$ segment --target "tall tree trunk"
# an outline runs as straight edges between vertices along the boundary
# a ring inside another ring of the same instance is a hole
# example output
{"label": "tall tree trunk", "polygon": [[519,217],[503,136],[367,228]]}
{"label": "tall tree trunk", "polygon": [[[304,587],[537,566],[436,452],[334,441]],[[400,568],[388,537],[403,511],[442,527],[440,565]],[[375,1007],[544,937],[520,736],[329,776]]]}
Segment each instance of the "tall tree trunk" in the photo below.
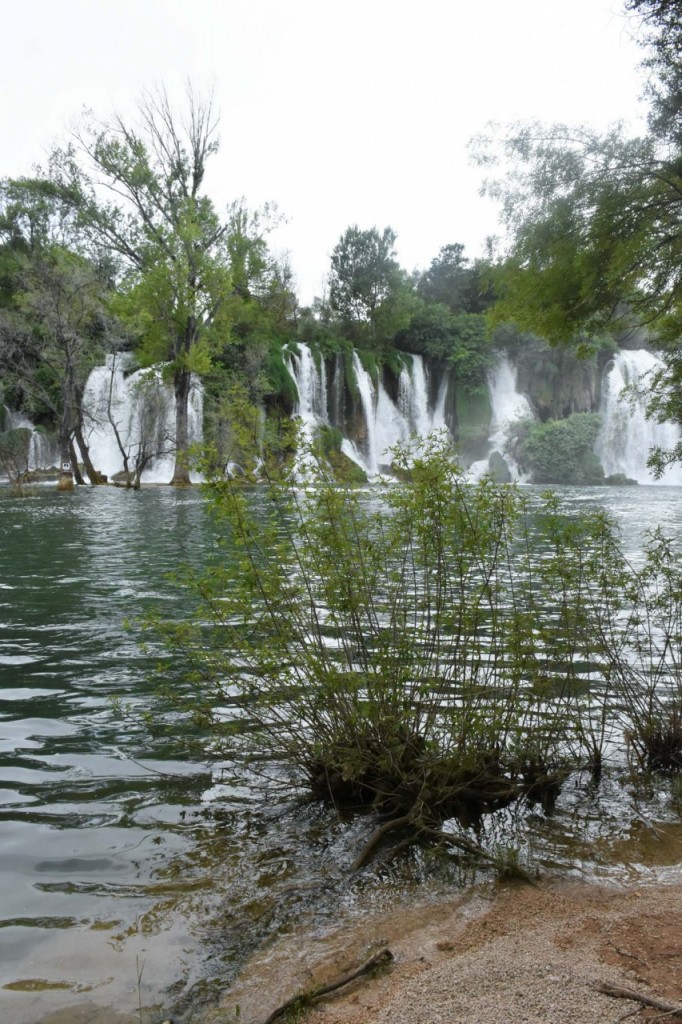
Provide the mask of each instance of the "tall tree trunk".
{"label": "tall tree trunk", "polygon": [[80,471],[77,455],[71,436],[68,442],[68,446],[72,472],[73,476],[77,485],[85,485],[85,481]]}
{"label": "tall tree trunk", "polygon": [[81,422],[74,428],[74,436],[80,452],[85,470],[89,480],[92,485],[96,485],[105,483],[106,479],[94,466],[91,460],[89,452],[89,448],[83,434]]}
{"label": "tall tree trunk", "polygon": [[176,447],[174,473],[171,482],[171,486],[185,487],[190,486],[189,465],[189,457],[188,453],[189,445],[188,415],[191,380],[190,370],[185,369],[178,369],[175,374],[174,383],[176,418]]}
{"label": "tall tree trunk", "polygon": [[58,490],[66,491],[73,490],[74,482],[73,473],[75,464],[77,470],[77,465],[75,461],[75,453],[72,452],[72,446],[70,438],[70,434],[66,426],[65,417],[62,418],[59,435],[60,461],[60,475],[58,479],[57,486]]}
{"label": "tall tree trunk", "polygon": [[76,418],[73,411],[74,399],[73,370],[71,359],[67,359],[67,363],[62,384],[62,406],[60,418],[60,429],[59,433],[61,466],[57,486],[58,490],[68,491],[73,489],[74,477],[77,484],[85,484],[80,472],[77,457],[74,447],[72,430]]}
{"label": "tall tree trunk", "polygon": [[130,472],[128,452],[123,444],[121,436],[118,427],[118,423],[114,420],[113,411],[113,399],[114,383],[116,368],[116,355],[112,361],[109,383],[107,406],[107,419],[114,433],[115,439],[123,460],[124,472],[128,478]]}
{"label": "tall tree trunk", "polygon": [[71,456],[70,433],[65,427],[64,423],[60,424],[59,438],[60,460],[60,468],[62,473],[71,473],[73,469]]}

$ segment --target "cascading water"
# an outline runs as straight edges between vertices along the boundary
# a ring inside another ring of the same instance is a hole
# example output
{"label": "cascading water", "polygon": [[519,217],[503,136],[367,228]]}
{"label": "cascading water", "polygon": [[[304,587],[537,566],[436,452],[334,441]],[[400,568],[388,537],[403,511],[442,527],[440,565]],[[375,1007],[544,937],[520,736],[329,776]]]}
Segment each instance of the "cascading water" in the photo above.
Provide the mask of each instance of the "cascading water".
{"label": "cascading water", "polygon": [[411,369],[404,368],[401,374],[399,384],[399,407],[409,423],[410,432],[421,437],[427,436],[434,431],[447,428],[444,414],[448,380],[445,374],[442,379],[435,408],[431,410],[429,406],[429,391],[427,375],[423,357],[418,354],[411,354]]}
{"label": "cascading water", "polygon": [[489,457],[473,463],[469,468],[468,475],[475,480],[488,471],[490,455],[496,452],[503,456],[512,478],[518,481],[523,479],[518,467],[505,451],[509,431],[512,425],[522,419],[535,418],[532,409],[526,397],[517,391],[517,372],[507,355],[503,354],[489,375],[488,382],[492,415],[489,442]]}
{"label": "cascading water", "polygon": [[[354,351],[353,366],[364,428],[363,436],[354,438],[344,437],[341,451],[364,470],[370,478],[389,468],[391,459],[389,449],[408,440],[413,433],[424,437],[434,430],[445,428],[445,406],[447,387],[447,376],[441,383],[435,408],[430,409],[428,399],[429,391],[427,373],[422,357],[418,355],[409,356],[399,378],[397,403],[393,401],[381,379],[376,384]],[[294,413],[301,421],[305,438],[312,438],[317,427],[331,424],[328,403],[328,389],[324,360],[317,365],[307,345],[299,344],[299,354],[291,356],[288,365],[297,387],[298,400]],[[338,396],[333,404],[337,414],[342,402]],[[341,386],[341,376],[338,372],[333,380],[336,386]]]}
{"label": "cascading water", "polygon": [[360,451],[354,441],[345,437],[342,446],[342,452],[364,469],[368,476],[375,476],[378,472],[377,447],[375,433],[376,418],[375,389],[370,375],[363,366],[355,350],[353,356],[353,368],[357,382],[366,433],[363,445],[363,451]]}
{"label": "cascading water", "polygon": [[[660,480],[656,481],[646,464],[650,449],[654,447],[673,448],[680,438],[680,428],[672,423],[660,423],[646,417],[646,401],[636,393],[638,383],[646,384],[646,377],[662,367],[660,360],[647,350],[619,351],[607,368],[603,379],[600,412],[602,419],[602,427],[595,446],[595,451],[601,461],[606,475],[622,474],[643,484],[659,483],[663,484],[682,485],[682,466],[670,467]],[[622,395],[625,387],[632,387],[631,395]]]}
{"label": "cascading water", "polygon": [[[110,478],[125,468],[121,446],[128,457],[130,470],[134,471],[136,459],[150,452],[151,458],[143,473],[145,483],[168,483],[172,477],[175,457],[175,406],[172,386],[164,383],[159,368],[154,367],[124,376],[126,358],[119,355],[109,355],[105,365],[95,368],[89,376],[84,393],[88,443],[92,461],[96,468]],[[199,384],[193,380],[190,392],[188,415],[188,431],[191,443],[202,438],[203,408],[203,393]]]}
{"label": "cascading water", "polygon": [[57,444],[36,427],[28,417],[21,413],[6,409],[6,429],[26,429],[31,432],[29,443],[27,463],[27,470],[31,472],[38,470],[51,468],[57,466],[59,462],[59,454]]}
{"label": "cascading water", "polygon": [[358,458],[357,450],[343,449],[360,463],[370,477],[389,469],[391,460],[390,449],[397,445],[406,443],[413,434],[424,438],[435,430],[445,428],[444,410],[447,387],[447,376],[441,383],[435,409],[430,409],[428,401],[428,384],[423,360],[420,355],[412,355],[410,368],[404,367],[400,375],[397,404],[393,402],[380,378],[376,389],[369,373],[363,367],[358,356],[354,352],[353,363],[357,380],[366,428],[364,461]]}
{"label": "cascading water", "polygon": [[[318,427],[329,424],[326,374],[324,361],[320,359],[318,364],[308,346],[300,344],[298,354],[291,354],[287,360],[287,365],[296,385],[298,397],[293,414],[300,424],[301,438],[304,448],[313,442]],[[297,459],[296,476],[304,481],[308,474],[304,457]]]}
{"label": "cascading water", "polygon": [[290,355],[288,366],[296,384],[298,395],[298,400],[293,413],[301,422],[304,435],[311,440],[316,426],[329,423],[328,415],[327,388],[324,360],[320,360],[319,367],[310,349],[305,345],[300,345],[298,355]]}
{"label": "cascading water", "polygon": [[[110,477],[123,469],[123,460],[113,424],[129,457],[131,471],[141,444],[155,454],[143,476],[145,482],[168,482],[172,477],[174,458],[175,409],[172,388],[164,384],[158,367],[125,375],[126,355],[109,355],[106,365],[93,369],[85,388],[86,433],[94,465]],[[354,439],[344,437],[341,450],[373,477],[390,467],[390,448],[409,439],[411,435],[423,436],[446,427],[445,411],[448,377],[443,376],[434,408],[430,407],[428,369],[421,355],[407,356],[398,383],[397,401],[393,401],[380,378],[376,384],[354,352],[353,365],[358,387],[362,431],[358,430]],[[620,351],[605,370],[600,411],[603,423],[595,448],[607,475],[622,474],[643,484],[658,482],[682,486],[682,466],[671,467],[660,481],[655,481],[645,463],[653,446],[671,448],[680,440],[680,430],[675,424],[648,420],[643,398],[623,396],[623,388],[645,382],[646,375],[661,367],[660,361],[647,350]],[[298,353],[287,362],[299,392],[295,413],[302,422],[304,434],[311,440],[318,425],[341,425],[342,393],[328,406],[329,387],[324,359],[316,361],[308,347],[300,344]],[[492,416],[488,451],[502,454],[514,479],[520,479],[520,473],[505,451],[508,430],[514,422],[534,415],[526,398],[516,390],[516,369],[505,354],[488,377]],[[23,414],[7,410],[5,427],[31,430],[27,467],[31,470],[56,466],[59,457],[54,443]],[[201,387],[194,382],[190,395],[189,420],[190,437],[194,442],[202,437],[203,397]],[[468,474],[475,479],[489,470],[489,458],[473,463]],[[343,389],[343,374],[338,371],[330,385]]]}

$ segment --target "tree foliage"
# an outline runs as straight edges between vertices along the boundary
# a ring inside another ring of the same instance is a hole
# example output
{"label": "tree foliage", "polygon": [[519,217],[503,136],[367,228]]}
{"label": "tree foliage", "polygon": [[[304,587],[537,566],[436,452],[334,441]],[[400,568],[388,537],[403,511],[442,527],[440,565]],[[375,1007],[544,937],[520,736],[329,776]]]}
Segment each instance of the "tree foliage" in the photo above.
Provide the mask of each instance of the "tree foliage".
{"label": "tree foliage", "polygon": [[644,29],[643,43],[649,51],[643,65],[649,75],[646,92],[651,104],[649,123],[652,133],[666,142],[672,141],[678,149],[682,146],[682,11],[678,0],[625,0],[626,10],[640,18]]}
{"label": "tree foliage", "polygon": [[408,326],[397,334],[395,340],[397,346],[411,352],[421,353],[454,370],[457,381],[471,391],[484,385],[494,357],[494,340],[488,332],[484,318],[480,314],[464,312],[454,314],[443,304],[422,304],[412,316]]}
{"label": "tree foliage", "polygon": [[509,255],[496,280],[501,297],[492,314],[495,321],[512,320],[554,343],[569,343],[583,335],[594,335],[609,329],[655,323],[657,334],[672,337],[680,328],[682,287],[680,221],[682,206],[682,183],[675,163],[660,156],[654,138],[628,138],[619,126],[602,136],[588,129],[533,124],[519,127],[496,145],[496,154],[483,142],[486,161],[503,157],[513,167],[504,179],[488,182],[488,191],[501,201],[502,215],[512,239]]}
{"label": "tree foliage", "polygon": [[6,431],[0,431],[0,469],[7,477],[11,485],[20,496],[23,492],[23,479],[29,471],[30,431],[25,428],[14,428]]}
{"label": "tree foliage", "polygon": [[355,224],[347,229],[333,250],[331,261],[329,302],[332,310],[338,314],[346,327],[358,337],[368,336],[372,342],[377,342],[379,310],[395,293],[404,278],[395,257],[395,232],[388,226],[380,233],[377,228],[362,230]]}
{"label": "tree foliage", "polygon": [[[488,180],[486,190],[498,200],[511,239],[507,257],[498,269],[495,282],[501,298],[490,315],[493,322],[511,321],[555,343],[586,344],[607,332],[646,328],[652,343],[661,351],[667,370],[653,378],[650,413],[682,422],[682,392],[678,385],[678,340],[682,332],[682,139],[679,114],[682,109],[682,34],[679,5],[671,0],[630,0],[627,8],[642,15],[649,29],[643,40],[649,49],[645,65],[650,73],[649,94],[652,101],[649,133],[633,138],[618,124],[602,135],[586,127],[531,124],[514,126],[506,135],[477,140],[478,159],[488,168],[506,167],[501,176]],[[654,453],[653,462],[660,468],[679,457],[680,452]]]}
{"label": "tree foliage", "polygon": [[141,99],[136,125],[115,114],[107,123],[88,118],[82,125],[72,146],[53,153],[44,185],[49,189],[57,188],[60,198],[73,210],[81,244],[96,257],[104,254],[116,261],[126,287],[134,292],[134,305],[161,353],[171,363],[176,403],[176,462],[173,483],[188,483],[188,397],[199,348],[231,286],[226,246],[229,222],[220,218],[203,189],[207,163],[218,150],[217,119],[210,100],[199,101],[190,90],[185,118],[175,113],[165,92]]}
{"label": "tree foliage", "polygon": [[464,256],[464,246],[458,242],[442,247],[439,253],[432,261],[427,271],[420,275],[417,285],[417,292],[426,302],[445,305],[453,314],[466,313],[482,313],[492,300],[491,286],[483,271],[483,266],[480,261],[471,266],[469,259]]}
{"label": "tree foliage", "polygon": [[99,482],[99,475],[90,462],[83,404],[85,386],[90,370],[102,360],[116,329],[107,309],[108,283],[89,261],[53,244],[23,254],[15,261],[10,300],[0,311],[0,372],[17,405],[34,414],[46,414],[57,425],[62,465],[70,464],[77,477],[79,473],[75,447],[76,443],[92,483]]}

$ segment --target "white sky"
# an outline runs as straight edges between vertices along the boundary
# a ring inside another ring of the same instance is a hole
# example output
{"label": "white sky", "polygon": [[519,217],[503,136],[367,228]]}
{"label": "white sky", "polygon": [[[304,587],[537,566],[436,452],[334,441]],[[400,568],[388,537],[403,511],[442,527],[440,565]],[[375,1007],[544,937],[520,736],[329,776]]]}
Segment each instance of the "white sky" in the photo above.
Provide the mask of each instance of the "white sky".
{"label": "white sky", "polygon": [[0,60],[0,176],[28,173],[86,105],[104,118],[113,108],[126,114],[141,91],[162,84],[180,101],[188,78],[199,92],[213,86],[221,117],[221,152],[214,160],[208,187],[218,204],[243,195],[251,207],[274,199],[287,219],[274,238],[274,247],[288,250],[304,302],[322,290],[332,248],[348,225],[391,227],[398,233],[398,255],[405,268],[426,267],[442,245],[462,241],[470,258],[481,254],[485,237],[497,230],[495,208],[478,194],[482,173],[468,162],[467,141],[489,123],[536,118],[548,121],[583,121],[600,128],[621,117],[632,122],[638,115],[642,78],[636,67],[643,55],[633,40],[637,27],[623,15],[619,0],[53,0],[0,0],[3,45]]}

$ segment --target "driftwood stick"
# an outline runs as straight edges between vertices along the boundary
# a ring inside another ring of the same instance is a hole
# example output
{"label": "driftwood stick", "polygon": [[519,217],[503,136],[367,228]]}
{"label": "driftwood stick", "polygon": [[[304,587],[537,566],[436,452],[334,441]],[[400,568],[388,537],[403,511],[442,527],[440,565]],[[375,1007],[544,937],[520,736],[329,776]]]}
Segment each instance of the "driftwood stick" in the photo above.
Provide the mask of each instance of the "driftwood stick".
{"label": "driftwood stick", "polygon": [[671,1004],[629,988],[616,986],[609,983],[602,982],[597,985],[597,990],[612,997],[632,1000],[638,1002],[644,1006],[650,1007],[662,1011],[665,1016],[677,1016],[682,1017],[682,1005]]}
{"label": "driftwood stick", "polygon": [[331,993],[348,984],[354,980],[378,967],[386,965],[393,960],[393,955],[388,948],[384,948],[352,972],[346,974],[332,982],[309,991],[299,993],[288,1000],[275,1009],[265,1020],[263,1024],[272,1024],[289,1010],[298,1004],[309,1005],[320,998]]}

